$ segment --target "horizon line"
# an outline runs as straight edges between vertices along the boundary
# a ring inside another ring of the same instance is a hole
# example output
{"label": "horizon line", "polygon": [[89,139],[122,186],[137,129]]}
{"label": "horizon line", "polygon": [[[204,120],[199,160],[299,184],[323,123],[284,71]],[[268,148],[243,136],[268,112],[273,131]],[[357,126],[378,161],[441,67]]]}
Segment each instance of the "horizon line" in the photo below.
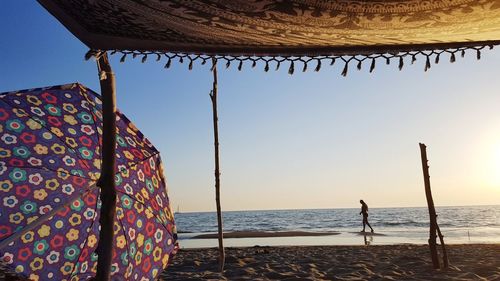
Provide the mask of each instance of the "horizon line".
{"label": "horizon line", "polygon": [[[349,209],[357,209],[360,207],[336,207],[338,208],[332,207],[334,208],[308,208],[286,209],[258,209],[236,210],[224,210],[221,212],[238,212],[259,211],[283,211],[306,210],[326,210]],[[500,206],[500,204],[476,204],[472,205],[434,205],[438,208],[449,207],[473,207],[496,206]],[[404,206],[406,207],[398,206],[393,206],[389,207],[370,207],[370,209],[385,209],[406,208],[426,208],[429,206]],[[174,211],[174,214],[179,213],[217,213],[214,209],[213,211],[179,211],[181,212]]]}

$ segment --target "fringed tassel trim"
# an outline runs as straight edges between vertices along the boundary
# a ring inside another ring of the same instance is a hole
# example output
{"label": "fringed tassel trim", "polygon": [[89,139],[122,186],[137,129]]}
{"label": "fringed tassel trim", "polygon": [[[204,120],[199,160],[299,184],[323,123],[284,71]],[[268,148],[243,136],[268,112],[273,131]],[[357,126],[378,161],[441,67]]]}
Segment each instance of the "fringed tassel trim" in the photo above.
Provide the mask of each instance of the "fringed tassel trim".
{"label": "fringed tassel trim", "polygon": [[[458,52],[464,58],[466,51],[475,51],[477,60],[481,59],[481,51],[487,47],[492,50],[493,45],[484,46],[464,47],[451,49],[422,51],[414,51],[398,53],[389,53],[365,55],[345,56],[332,55],[310,56],[299,57],[295,56],[270,56],[266,57],[254,56],[231,56],[215,55],[172,53],[132,51],[110,50],[89,50],[85,55],[85,59],[95,58],[97,59],[106,52],[110,52],[110,55],[121,54],[120,62],[125,62],[128,56],[133,59],[140,57],[142,63],[145,63],[149,57],[153,56],[157,62],[165,59],[165,68],[170,68],[174,59],[177,59],[180,64],[183,64],[184,60],[189,60],[188,69],[192,70],[196,62],[204,66],[208,60],[212,60],[216,63],[219,61],[225,63],[226,68],[230,68],[232,62],[237,63],[238,72],[242,70],[245,64],[250,63],[253,69],[259,64],[264,64],[263,71],[268,72],[274,63],[277,72],[283,62],[289,62],[288,73],[292,76],[295,72],[295,64],[298,63],[302,66],[302,72],[307,72],[309,64],[315,64],[314,71],[317,72],[322,68],[322,61],[330,61],[329,66],[334,66],[336,61],[340,59],[344,63],[341,76],[347,76],[350,62],[356,63],[356,67],[358,71],[362,69],[362,65],[365,60],[370,61],[369,73],[373,73],[377,60],[384,60],[388,66],[394,61],[398,61],[398,69],[401,71],[404,65],[405,58],[411,57],[411,64],[415,63],[419,57],[425,58],[425,62],[424,71],[428,71],[431,67],[431,58],[435,65],[439,63],[441,54],[447,52],[450,56],[449,62],[454,63],[456,60]],[[211,71],[215,65],[212,65]]]}

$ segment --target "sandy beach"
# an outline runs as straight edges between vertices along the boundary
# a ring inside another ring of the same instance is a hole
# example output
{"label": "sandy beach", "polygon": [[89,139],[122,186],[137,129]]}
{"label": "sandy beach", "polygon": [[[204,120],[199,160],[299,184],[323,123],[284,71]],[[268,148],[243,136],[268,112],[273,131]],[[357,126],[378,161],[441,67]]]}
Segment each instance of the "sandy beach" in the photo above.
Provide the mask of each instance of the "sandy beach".
{"label": "sandy beach", "polygon": [[239,248],[226,248],[226,263],[224,275],[217,273],[217,248],[195,249],[181,249],[172,261],[172,265],[162,274],[163,280],[339,280],[500,280],[500,244],[463,244],[461,245],[448,245],[450,264],[449,269],[436,270],[432,269],[427,245],[326,246],[245,247]]}

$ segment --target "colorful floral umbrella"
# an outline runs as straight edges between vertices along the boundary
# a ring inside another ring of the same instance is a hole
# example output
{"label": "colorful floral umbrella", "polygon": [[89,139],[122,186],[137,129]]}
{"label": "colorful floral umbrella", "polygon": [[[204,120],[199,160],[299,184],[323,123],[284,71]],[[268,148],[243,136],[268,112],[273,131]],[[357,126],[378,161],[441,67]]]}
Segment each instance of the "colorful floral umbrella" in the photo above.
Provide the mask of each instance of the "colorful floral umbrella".
{"label": "colorful floral umbrella", "polygon": [[[58,86],[0,94],[0,260],[19,275],[36,280],[84,280],[95,276],[97,262],[96,248],[98,244],[100,203],[97,182],[100,176],[102,131],[101,99],[96,93],[78,83]],[[117,194],[117,208],[114,229],[114,240],[112,270],[112,280],[149,280],[157,277],[177,249],[177,237],[173,214],[170,208],[159,152],[122,113],[117,112],[116,188]]]}

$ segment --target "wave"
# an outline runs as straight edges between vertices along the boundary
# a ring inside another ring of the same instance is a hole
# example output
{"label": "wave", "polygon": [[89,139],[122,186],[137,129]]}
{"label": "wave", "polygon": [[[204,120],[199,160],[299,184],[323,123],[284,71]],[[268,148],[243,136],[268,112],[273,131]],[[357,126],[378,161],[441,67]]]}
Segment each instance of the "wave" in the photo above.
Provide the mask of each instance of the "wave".
{"label": "wave", "polygon": [[[224,231],[349,231],[353,231],[361,226],[361,220],[358,209],[325,209],[321,210],[300,210],[278,211],[224,212]],[[440,207],[439,212],[438,223],[441,228],[449,228],[470,229],[486,227],[495,228],[500,228],[499,216],[500,218],[500,206],[487,207]],[[369,219],[373,227],[386,228],[389,232],[392,228],[396,229],[429,228],[428,211],[424,208],[374,208]],[[175,217],[179,233],[204,233],[217,231],[216,213],[183,213]]]}

